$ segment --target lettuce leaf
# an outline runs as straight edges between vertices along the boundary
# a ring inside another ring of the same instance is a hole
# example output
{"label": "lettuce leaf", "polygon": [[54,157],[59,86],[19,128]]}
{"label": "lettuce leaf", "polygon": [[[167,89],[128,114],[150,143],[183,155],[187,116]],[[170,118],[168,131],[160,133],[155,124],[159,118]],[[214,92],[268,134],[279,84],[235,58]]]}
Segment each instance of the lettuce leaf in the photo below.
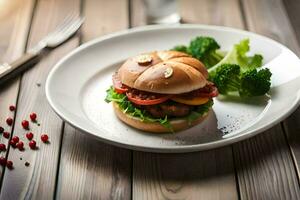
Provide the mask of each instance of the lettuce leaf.
{"label": "lettuce leaf", "polygon": [[[113,87],[111,87],[105,92],[107,92],[107,96],[106,96],[105,100],[107,103],[112,102],[117,102],[121,110],[125,113],[138,118],[142,121],[147,122],[158,122],[158,123],[172,131],[172,127],[169,120],[167,116],[164,118],[155,118],[153,117],[144,110],[137,108],[128,100],[126,95],[124,94],[120,94],[116,93]],[[210,100],[205,104],[195,107],[195,109],[187,116],[183,118],[187,120],[190,123],[197,119],[201,116],[208,112],[210,108],[213,104],[213,100]]]}
{"label": "lettuce leaf", "polygon": [[213,75],[216,71],[217,68],[223,64],[236,64],[240,66],[241,67],[241,71],[244,72],[250,69],[255,69],[262,66],[263,57],[259,54],[256,54],[252,56],[247,56],[248,51],[249,53],[250,48],[249,43],[249,39],[244,39],[239,42],[239,43],[234,45],[233,47],[220,62],[213,66],[212,68],[208,69],[210,75]]}
{"label": "lettuce leaf", "polygon": [[112,86],[111,88],[106,91],[107,93],[107,97],[106,95],[105,101],[109,103],[110,102],[116,102],[124,113],[131,115],[131,116],[139,118],[141,121],[148,122],[157,122],[161,124],[163,126],[171,130],[172,130],[172,128],[167,116],[164,118],[154,118],[147,114],[145,110],[141,110],[141,109],[135,107],[127,98],[125,94],[120,94],[116,93]]}
{"label": "lettuce leaf", "polygon": [[213,105],[213,100],[209,100],[208,102],[200,106],[197,106],[196,109],[191,112],[186,118],[190,125],[194,120],[196,120],[200,117],[202,116],[209,111],[209,110]]}

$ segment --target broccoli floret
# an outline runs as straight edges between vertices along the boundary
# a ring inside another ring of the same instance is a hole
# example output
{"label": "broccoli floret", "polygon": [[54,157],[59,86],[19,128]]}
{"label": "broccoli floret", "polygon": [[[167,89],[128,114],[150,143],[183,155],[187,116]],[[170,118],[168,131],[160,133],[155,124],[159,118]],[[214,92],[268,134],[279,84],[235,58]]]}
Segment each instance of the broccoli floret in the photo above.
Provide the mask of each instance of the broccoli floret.
{"label": "broccoli floret", "polygon": [[219,50],[220,48],[219,44],[212,38],[210,37],[198,36],[200,37],[197,37],[191,41],[189,46],[187,49],[187,53],[198,59],[203,62],[206,67],[209,68],[215,65],[221,60],[223,59],[223,55],[217,52],[218,48]]}
{"label": "broccoli floret", "polygon": [[186,53],[188,53],[187,50],[187,46],[183,45],[180,45],[176,46],[170,50],[178,51]]}
{"label": "broccoli floret", "polygon": [[241,66],[234,64],[224,64],[219,66],[212,78],[213,81],[216,85],[218,89],[220,94],[227,94],[230,92],[238,92],[240,96],[246,97],[259,96],[263,95],[269,91],[271,84],[271,73],[269,69],[263,69],[259,70],[255,69],[250,69],[245,72],[241,72]]}
{"label": "broccoli floret", "polygon": [[208,69],[209,75],[209,80],[215,83],[218,88],[220,94],[228,94],[232,92],[236,92],[241,96],[247,97],[263,95],[269,91],[271,84],[271,72],[267,69],[258,70],[262,65],[263,58],[262,55],[256,54],[252,56],[247,55],[250,49],[249,43],[249,39],[245,39],[234,45],[232,49],[227,53],[223,53],[219,50],[220,46],[212,37],[200,36],[192,40],[188,46],[180,45],[173,48],[173,50],[184,52],[203,62]]}
{"label": "broccoli floret", "polygon": [[213,79],[213,81],[216,85],[218,89],[220,94],[228,94],[229,92],[238,91],[240,87],[240,67],[239,65],[231,64],[224,64],[218,68],[215,75]]}
{"label": "broccoli floret", "polygon": [[241,75],[241,85],[240,90],[239,92],[241,96],[258,96],[263,95],[269,91],[271,84],[271,76],[272,74],[269,69],[265,68],[258,71],[257,69],[252,69],[245,72]]}

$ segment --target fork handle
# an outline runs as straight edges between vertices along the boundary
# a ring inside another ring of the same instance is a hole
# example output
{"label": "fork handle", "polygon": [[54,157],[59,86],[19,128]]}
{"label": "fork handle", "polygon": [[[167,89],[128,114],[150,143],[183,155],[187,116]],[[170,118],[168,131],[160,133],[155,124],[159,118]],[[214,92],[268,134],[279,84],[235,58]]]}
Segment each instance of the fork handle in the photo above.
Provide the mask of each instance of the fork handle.
{"label": "fork handle", "polygon": [[0,66],[0,83],[1,83],[14,76],[15,76],[26,69],[31,66],[35,63],[37,59],[39,54],[37,53],[26,53],[16,60],[10,63],[5,63],[1,65]]}

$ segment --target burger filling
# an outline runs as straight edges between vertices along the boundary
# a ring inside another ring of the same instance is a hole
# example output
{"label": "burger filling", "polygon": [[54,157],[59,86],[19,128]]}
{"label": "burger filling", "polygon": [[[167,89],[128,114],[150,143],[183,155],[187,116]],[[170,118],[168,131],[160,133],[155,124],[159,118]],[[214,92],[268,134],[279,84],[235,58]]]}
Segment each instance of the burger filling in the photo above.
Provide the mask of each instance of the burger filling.
{"label": "burger filling", "polygon": [[162,125],[170,129],[172,129],[169,122],[169,119],[176,118],[183,118],[187,119],[190,123],[207,113],[213,104],[212,98],[218,95],[217,88],[211,83],[209,83],[203,88],[187,93],[173,95],[152,93],[138,90],[124,85],[119,81],[115,74],[113,77],[113,87],[107,90],[107,95],[105,100],[108,102],[112,101],[117,103],[122,111],[132,116],[139,118],[143,121],[148,122],[158,122]]}

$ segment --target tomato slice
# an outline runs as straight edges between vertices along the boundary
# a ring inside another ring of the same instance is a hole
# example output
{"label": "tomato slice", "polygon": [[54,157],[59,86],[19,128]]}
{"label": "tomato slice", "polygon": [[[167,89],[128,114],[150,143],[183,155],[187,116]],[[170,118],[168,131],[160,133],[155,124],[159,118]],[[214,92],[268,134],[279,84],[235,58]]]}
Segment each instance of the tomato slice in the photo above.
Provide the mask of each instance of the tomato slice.
{"label": "tomato slice", "polygon": [[201,97],[207,97],[212,98],[218,96],[219,93],[218,92],[217,86],[216,88],[213,84],[211,87],[210,85],[210,91],[208,92],[201,92],[201,91],[197,94]]}
{"label": "tomato slice", "polygon": [[212,84],[214,83],[208,83],[206,86],[197,90],[191,91],[193,92],[186,93],[179,95],[179,97],[186,98],[205,97],[208,98],[212,98],[218,96],[219,92],[218,94],[218,89]]}
{"label": "tomato slice", "polygon": [[127,98],[132,102],[139,105],[153,105],[162,103],[166,101],[171,98],[171,95],[154,94],[152,93],[140,92],[136,90],[133,90],[126,92]]}
{"label": "tomato slice", "polygon": [[117,93],[122,94],[126,92],[127,90],[128,92],[128,88],[124,85],[122,83],[119,78],[117,73],[116,73],[112,76],[113,84],[114,88]]}

